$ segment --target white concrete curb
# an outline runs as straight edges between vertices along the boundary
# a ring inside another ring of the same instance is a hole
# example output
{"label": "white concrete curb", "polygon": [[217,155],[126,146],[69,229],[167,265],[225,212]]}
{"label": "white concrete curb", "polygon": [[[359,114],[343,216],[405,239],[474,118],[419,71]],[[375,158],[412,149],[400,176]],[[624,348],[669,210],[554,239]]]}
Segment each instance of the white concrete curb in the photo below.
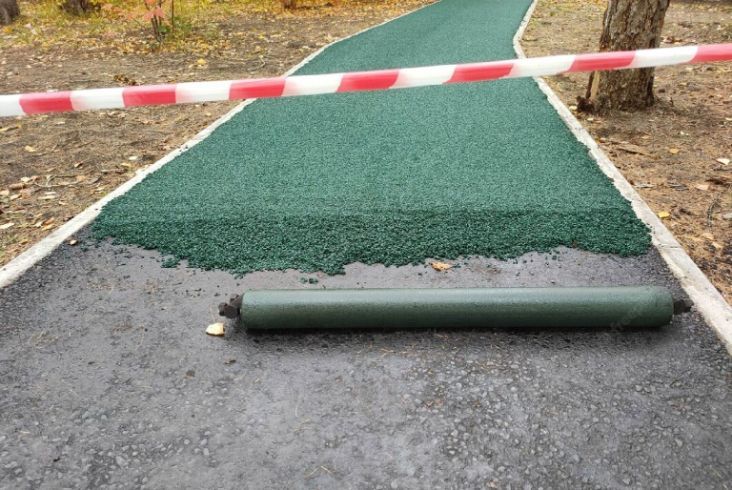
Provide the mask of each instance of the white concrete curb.
{"label": "white concrete curb", "polygon": [[[534,78],[539,87],[546,95],[548,100],[557,111],[559,115],[578,140],[584,144],[603,172],[611,179],[618,190],[631,204],[638,217],[650,227],[653,243],[694,304],[695,308],[715,331],[732,355],[732,308],[688,255],[671,233],[602,150],[597,143],[567,107],[541,78]],[[526,57],[520,42],[537,5],[539,0],[534,0],[527,12],[513,40],[514,48],[520,58]]]}
{"label": "white concrete curb", "polygon": [[[92,222],[99,214],[104,206],[112,200],[126,193],[146,177],[157,170],[207,137],[217,128],[257,99],[249,99],[239,104],[178,148],[169,153],[148,167],[139,170],[135,176],[118,187],[113,191],[88,207],[73,218],[5,265],[0,268],[0,289],[10,285],[19,278],[22,274],[48,255],[61,244],[69,239],[82,228]],[[287,76],[295,72],[329,47],[338,43],[422,9],[430,5],[429,4],[337,40],[322,47],[309,55],[289,70],[283,75]]]}

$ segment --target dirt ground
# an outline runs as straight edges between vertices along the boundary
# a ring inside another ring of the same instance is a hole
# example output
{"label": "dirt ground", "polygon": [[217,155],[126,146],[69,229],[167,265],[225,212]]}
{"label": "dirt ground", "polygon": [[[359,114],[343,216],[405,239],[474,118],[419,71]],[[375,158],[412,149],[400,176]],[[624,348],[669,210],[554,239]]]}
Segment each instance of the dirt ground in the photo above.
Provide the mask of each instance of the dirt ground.
{"label": "dirt ground", "polygon": [[[348,2],[310,3],[292,12],[247,10],[215,20],[216,35],[158,49],[151,45],[148,32],[142,30],[123,33],[96,32],[85,24],[33,27],[43,34],[32,38],[23,37],[24,26],[0,29],[0,93],[100,87],[120,85],[263,77],[279,75],[325,44],[431,2],[427,0],[405,0],[380,2],[353,0]],[[0,265],[6,263],[133,175],[192,137],[236,104],[224,102],[170,107],[146,107],[120,110],[57,114],[0,120]],[[74,29],[79,31],[78,41],[67,38]]]}
{"label": "dirt ground", "polygon": [[[213,21],[214,39],[184,43],[165,50],[152,49],[143,31],[118,34],[91,29],[70,40],[67,31],[23,25],[22,29],[0,30],[0,93],[166,82],[279,75],[321,45],[424,4],[430,0],[402,0],[398,1],[312,4],[294,12],[242,11]],[[646,112],[577,115],[655,211],[669,214],[666,223],[696,262],[728,299],[732,301],[732,164],[724,163],[732,154],[732,67],[728,64],[665,67],[657,72],[658,105]],[[198,132],[232,107],[232,102],[66,114],[0,120],[0,265],[4,264],[108,192]],[[596,50],[605,0],[541,0],[522,43],[529,56]],[[664,45],[723,42],[732,40],[732,4],[728,1],[675,1],[668,13]],[[569,106],[585,91],[586,74],[572,74],[547,80]]]}
{"label": "dirt ground", "polygon": [[[728,300],[732,302],[732,163],[727,159],[732,159],[732,64],[723,63],[660,68],[656,73],[657,105],[649,110],[634,113],[616,112],[600,115],[578,113],[575,106],[577,96],[585,95],[588,74],[573,74],[548,78],[547,82],[571,109],[656,213],[665,218],[665,223],[698,265]],[[605,2],[601,0],[541,0],[522,42],[528,56],[597,51]],[[732,1],[682,1],[672,2],[666,17],[663,46],[732,42]]]}

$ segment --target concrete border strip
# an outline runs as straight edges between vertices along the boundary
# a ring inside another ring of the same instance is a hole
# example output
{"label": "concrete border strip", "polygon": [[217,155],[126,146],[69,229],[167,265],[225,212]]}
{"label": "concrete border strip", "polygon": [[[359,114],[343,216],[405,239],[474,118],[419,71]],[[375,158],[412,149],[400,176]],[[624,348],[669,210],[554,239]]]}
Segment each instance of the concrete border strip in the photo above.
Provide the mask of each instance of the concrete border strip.
{"label": "concrete border strip", "polygon": [[[638,217],[650,227],[653,244],[658,250],[671,271],[694,303],[696,309],[722,340],[729,353],[732,354],[732,308],[690,257],[668,229],[616,167],[589,133],[543,79],[533,78],[575,137],[589,149],[589,153],[601,169],[611,180],[622,196],[629,200]],[[526,57],[520,42],[534,12],[539,0],[534,0],[527,11],[513,40],[514,48],[519,58]]]}
{"label": "concrete border strip", "polygon": [[[0,268],[0,289],[12,284],[26,271],[47,256],[60,245],[97,217],[104,206],[114,199],[126,193],[148,176],[210,135],[213,131],[233,117],[257,99],[248,99],[235,107],[198,133],[192,138],[151,165],[138,171],[134,177],[119,186],[111,192],[82,211],[70,220],[21,254]],[[430,3],[357,32],[336,40],[316,50],[286,72],[283,76],[288,76],[295,72],[331,46],[425,8],[433,4]]]}

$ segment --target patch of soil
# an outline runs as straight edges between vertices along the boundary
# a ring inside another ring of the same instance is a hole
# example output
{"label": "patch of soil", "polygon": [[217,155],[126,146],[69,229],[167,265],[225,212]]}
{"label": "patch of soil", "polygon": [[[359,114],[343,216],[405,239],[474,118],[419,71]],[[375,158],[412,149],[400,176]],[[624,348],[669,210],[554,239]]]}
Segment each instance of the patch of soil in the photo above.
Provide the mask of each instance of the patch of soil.
{"label": "patch of soil", "polygon": [[[664,222],[697,264],[728,300],[732,303],[732,164],[726,159],[732,159],[732,63],[705,64],[659,68],[656,73],[657,104],[649,110],[636,112],[612,112],[600,115],[578,113],[575,106],[577,96],[584,96],[589,74],[570,74],[547,78],[548,83],[575,114],[655,212],[667,217]],[[521,43],[528,56],[597,51],[606,1],[567,0],[541,0]],[[664,28],[664,46],[730,42],[732,38],[732,4],[727,1],[671,1]]]}
{"label": "patch of soil", "polygon": [[[69,219],[131,177],[140,169],[152,163],[183,143],[233,107],[236,102],[215,103],[59,114],[0,120],[0,266],[6,263]],[[351,8],[343,3],[276,14],[244,12],[219,21],[213,27],[225,42],[201,59],[201,51],[194,46],[178,51],[159,50],[126,52],[116,43],[105,48],[103,35],[93,43],[87,41],[95,34],[79,33],[86,41],[58,43],[47,39],[35,45],[13,45],[4,38],[0,58],[0,93],[89,88],[121,85],[264,77],[279,75],[317,49],[335,40],[431,2],[427,0],[407,0],[398,2],[371,2]]]}

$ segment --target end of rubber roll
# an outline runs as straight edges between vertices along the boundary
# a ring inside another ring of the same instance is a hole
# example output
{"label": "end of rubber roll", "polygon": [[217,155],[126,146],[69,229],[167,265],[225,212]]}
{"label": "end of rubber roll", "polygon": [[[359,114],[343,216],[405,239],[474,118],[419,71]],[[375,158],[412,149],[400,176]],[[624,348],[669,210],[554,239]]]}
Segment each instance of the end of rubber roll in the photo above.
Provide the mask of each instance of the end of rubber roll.
{"label": "end of rubber roll", "polygon": [[231,297],[227,303],[220,303],[218,307],[219,311],[219,315],[231,319],[237,319],[240,315],[240,310],[242,302],[242,295],[236,295]]}
{"label": "end of rubber roll", "polygon": [[687,312],[691,311],[693,306],[693,302],[686,298],[681,298],[677,299],[674,299],[673,304],[673,314],[676,315]]}

